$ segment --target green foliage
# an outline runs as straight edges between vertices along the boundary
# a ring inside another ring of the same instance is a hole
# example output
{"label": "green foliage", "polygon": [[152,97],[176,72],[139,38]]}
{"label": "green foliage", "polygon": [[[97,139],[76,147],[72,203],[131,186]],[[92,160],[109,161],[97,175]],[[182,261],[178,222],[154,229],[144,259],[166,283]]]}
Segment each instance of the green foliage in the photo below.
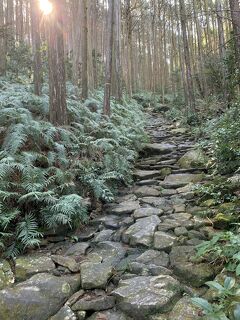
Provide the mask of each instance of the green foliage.
{"label": "green foliage", "polygon": [[[3,251],[9,256],[14,256],[26,248],[37,245],[42,235],[39,230],[54,229],[61,225],[72,227],[87,221],[88,216],[85,198],[90,198],[94,200],[109,201],[113,199],[116,187],[121,183],[130,183],[133,164],[142,143],[146,139],[143,131],[144,123],[143,114],[137,102],[127,100],[121,105],[112,102],[112,115],[108,122],[101,117],[101,110],[97,113],[93,113],[76,99],[74,95],[75,89],[69,85],[68,111],[71,124],[66,127],[55,127],[48,120],[48,109],[47,94],[39,98],[32,94],[27,86],[0,81],[2,92],[0,99],[1,118],[0,123],[1,130],[0,135],[1,142],[0,163],[0,245]],[[103,101],[103,92],[96,92],[93,97],[101,106]]]}
{"label": "green foliage", "polygon": [[213,161],[214,166],[218,172],[223,173],[230,173],[236,171],[240,166],[240,129],[239,131],[240,123],[240,116],[239,105],[235,106],[237,107],[230,109],[226,114],[222,116],[216,126],[215,130],[213,131],[211,139],[212,139]]}
{"label": "green foliage", "polygon": [[234,191],[238,189],[240,185],[240,184],[232,182],[231,179],[228,179],[221,177],[215,177],[215,179],[205,184],[201,184],[195,185],[194,191],[195,190],[199,197],[198,203],[199,202],[205,201],[209,199],[213,199],[215,204],[220,204],[226,202],[238,200],[237,199],[236,195],[234,195]]}
{"label": "green foliage", "polygon": [[231,277],[226,277],[224,281],[223,285],[222,285],[216,281],[211,281],[206,283],[209,287],[218,293],[218,298],[216,302],[210,303],[206,300],[202,298],[192,298],[192,302],[203,310],[205,316],[202,318],[208,320],[240,320],[240,286],[237,284],[235,279]]}
{"label": "green foliage", "polygon": [[17,76],[20,74],[24,74],[29,76],[31,75],[32,63],[32,57],[30,47],[24,42],[15,42],[14,39],[11,41],[9,41],[10,49],[8,55],[8,62],[7,69],[10,73],[11,74]]}
{"label": "green foliage", "polygon": [[238,277],[240,274],[240,235],[229,231],[227,232],[223,232],[215,234],[210,241],[206,241],[197,246],[198,251],[197,252],[197,257],[204,257],[208,261],[215,264],[224,266],[227,271],[235,272]]}

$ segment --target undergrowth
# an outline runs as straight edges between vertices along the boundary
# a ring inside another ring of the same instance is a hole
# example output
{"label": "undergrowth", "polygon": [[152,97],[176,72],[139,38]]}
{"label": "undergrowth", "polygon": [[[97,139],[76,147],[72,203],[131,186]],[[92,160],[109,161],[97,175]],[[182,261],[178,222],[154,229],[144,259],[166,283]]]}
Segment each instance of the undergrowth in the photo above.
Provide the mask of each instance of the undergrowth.
{"label": "undergrowth", "polygon": [[116,187],[121,183],[130,183],[133,163],[142,144],[146,139],[143,131],[144,119],[141,107],[135,102],[131,100],[125,100],[121,105],[111,101],[112,115],[110,120],[104,120],[101,115],[101,107],[103,100],[103,95],[101,91],[94,93],[92,98],[99,108],[98,112],[94,113],[87,108],[88,100],[83,106],[75,96],[75,91],[72,86],[68,85],[68,109],[70,124],[65,127],[55,127],[48,120],[48,101],[47,94],[38,97],[31,93],[31,87],[1,80],[0,85],[1,90],[0,101],[1,116],[0,121],[0,137],[1,141],[0,162],[0,240],[1,251],[7,256],[16,256],[26,248],[38,245],[45,229],[55,229],[61,225],[67,225],[73,227],[88,220],[87,197],[93,202],[99,200],[107,202],[113,200]]}

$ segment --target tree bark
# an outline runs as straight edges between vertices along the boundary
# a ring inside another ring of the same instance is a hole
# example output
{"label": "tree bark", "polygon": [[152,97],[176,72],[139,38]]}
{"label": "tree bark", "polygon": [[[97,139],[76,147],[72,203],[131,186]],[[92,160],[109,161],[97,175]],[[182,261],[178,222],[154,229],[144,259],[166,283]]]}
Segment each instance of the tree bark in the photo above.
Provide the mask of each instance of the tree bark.
{"label": "tree bark", "polygon": [[114,19],[114,13],[115,1],[119,1],[117,0],[108,0],[108,19],[107,17],[108,24],[107,22],[108,28],[107,40],[106,57],[106,68],[105,75],[104,96],[103,115],[108,116],[110,116],[111,111],[110,108],[111,85],[112,77],[112,64],[113,58],[112,60],[113,46],[113,39]]}
{"label": "tree bark", "polygon": [[233,30],[235,47],[236,55],[236,60],[238,64],[238,68],[240,68],[240,7],[239,0],[229,0],[230,5],[231,15]]}
{"label": "tree bark", "polygon": [[32,36],[33,58],[33,62],[34,92],[35,94],[40,96],[41,95],[42,85],[42,66],[41,51],[41,47],[40,26],[40,14],[37,0],[31,0],[30,7],[31,5],[31,20]]}
{"label": "tree bark", "polygon": [[83,11],[83,23],[82,42],[82,100],[86,100],[88,97],[88,20],[87,16],[88,8],[87,0],[82,0],[83,2],[83,7],[82,5]]}
{"label": "tree bark", "polygon": [[48,25],[49,29],[48,36],[48,54],[49,76],[49,85],[50,107],[50,121],[55,125],[67,125],[67,115],[66,92],[66,76],[65,72],[64,49],[63,24],[64,5],[63,7],[64,0],[52,0],[53,7],[53,11],[48,20]]}
{"label": "tree bark", "polygon": [[184,51],[184,56],[186,71],[187,94],[187,102],[191,110],[194,111],[195,109],[195,100],[192,75],[191,65],[189,48],[187,32],[186,21],[186,12],[184,0],[179,0],[180,8],[180,17],[182,32]]}

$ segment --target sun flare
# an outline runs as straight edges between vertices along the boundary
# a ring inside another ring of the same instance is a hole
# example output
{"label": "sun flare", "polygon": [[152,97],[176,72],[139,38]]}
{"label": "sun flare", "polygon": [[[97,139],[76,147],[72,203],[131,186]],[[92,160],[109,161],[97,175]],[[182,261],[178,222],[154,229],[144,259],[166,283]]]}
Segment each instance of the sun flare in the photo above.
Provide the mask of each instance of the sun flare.
{"label": "sun flare", "polygon": [[52,12],[53,8],[53,7],[52,3],[48,0],[39,0],[39,2],[40,8],[44,15],[48,15]]}

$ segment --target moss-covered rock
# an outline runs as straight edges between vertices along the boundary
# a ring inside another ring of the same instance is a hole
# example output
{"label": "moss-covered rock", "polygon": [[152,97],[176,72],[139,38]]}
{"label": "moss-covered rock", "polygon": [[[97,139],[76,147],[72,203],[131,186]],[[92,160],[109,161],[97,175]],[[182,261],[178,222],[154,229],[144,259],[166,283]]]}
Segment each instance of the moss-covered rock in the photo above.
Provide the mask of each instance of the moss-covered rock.
{"label": "moss-covered rock", "polygon": [[172,310],[169,315],[169,320],[191,320],[200,319],[199,312],[200,310],[192,304],[192,303],[189,297],[186,296],[179,300]]}
{"label": "moss-covered rock", "polygon": [[50,257],[45,254],[46,255],[33,254],[35,255],[29,255],[18,257],[16,260],[16,266],[15,270],[16,274],[16,280],[19,281],[23,281],[35,274],[40,273],[49,272],[55,269],[55,265]]}
{"label": "moss-covered rock", "polygon": [[233,222],[233,220],[231,216],[229,215],[227,215],[223,213],[218,213],[213,220],[213,224],[214,228],[218,229],[222,229],[224,230],[229,228],[231,223]]}
{"label": "moss-covered rock", "polygon": [[189,151],[180,158],[178,162],[179,166],[186,169],[200,167],[206,167],[206,166],[208,162],[208,158],[204,152],[200,149],[195,149],[197,150],[193,150]]}
{"label": "moss-covered rock", "polygon": [[71,295],[78,290],[80,283],[80,276],[72,276],[56,277],[46,273],[44,273],[35,275],[31,278],[13,288],[10,288],[0,291],[0,320],[8,320],[12,319],[17,320],[45,320],[57,312]]}
{"label": "moss-covered rock", "polygon": [[14,275],[12,271],[9,263],[5,260],[0,260],[0,290],[1,290],[10,286],[13,284],[15,280]]}

